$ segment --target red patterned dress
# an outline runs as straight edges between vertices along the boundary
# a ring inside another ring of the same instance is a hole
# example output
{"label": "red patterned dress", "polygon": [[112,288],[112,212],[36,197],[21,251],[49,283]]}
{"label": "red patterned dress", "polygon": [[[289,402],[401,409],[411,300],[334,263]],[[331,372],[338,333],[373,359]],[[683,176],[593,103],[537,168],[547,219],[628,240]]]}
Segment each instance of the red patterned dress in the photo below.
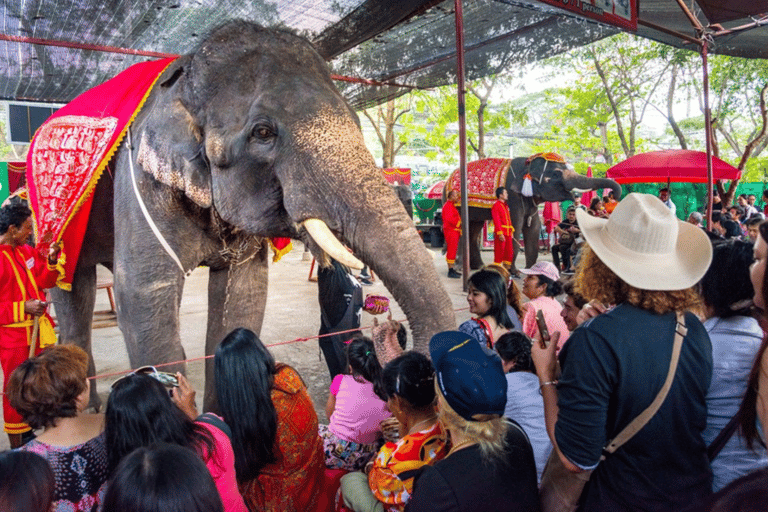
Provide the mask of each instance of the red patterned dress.
{"label": "red patterned dress", "polygon": [[324,470],[323,445],[318,433],[318,419],[305,384],[297,372],[287,365],[279,364],[275,375],[271,397],[277,413],[277,432],[274,450],[277,459],[275,463],[265,466],[257,478],[239,487],[248,507],[252,510],[282,512],[302,512],[316,510],[319,505],[318,498],[324,483]]}

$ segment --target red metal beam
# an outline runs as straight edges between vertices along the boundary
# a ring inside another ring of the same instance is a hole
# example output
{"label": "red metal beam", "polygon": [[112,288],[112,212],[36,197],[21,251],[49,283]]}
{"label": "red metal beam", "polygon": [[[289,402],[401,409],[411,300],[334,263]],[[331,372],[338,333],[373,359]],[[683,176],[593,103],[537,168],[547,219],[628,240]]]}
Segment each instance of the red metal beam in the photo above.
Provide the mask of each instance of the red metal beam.
{"label": "red metal beam", "polygon": [[462,238],[463,244],[462,271],[463,290],[467,291],[470,266],[469,255],[469,230],[467,182],[467,151],[466,136],[465,79],[463,7],[462,0],[455,0],[455,22],[457,66],[457,82],[459,129],[459,166],[461,185],[461,200]]}
{"label": "red metal beam", "polygon": [[15,42],[68,48],[103,52],[144,56],[160,58],[169,58],[178,57],[177,54],[154,52],[117,47],[84,43],[78,43],[66,41],[45,39],[22,36],[14,36],[0,33],[0,40]]}
{"label": "red metal beam", "polygon": [[[16,36],[0,33],[0,40],[4,40],[14,42],[75,49],[84,50],[152,57],[159,58],[174,58],[180,56],[177,54],[148,51],[102,45],[97,45],[86,43],[80,43],[58,40],[54,40],[22,36]],[[414,89],[420,89],[418,87],[390,82],[382,82],[360,78],[332,74],[331,78],[335,80],[362,84],[374,86],[387,86]]]}

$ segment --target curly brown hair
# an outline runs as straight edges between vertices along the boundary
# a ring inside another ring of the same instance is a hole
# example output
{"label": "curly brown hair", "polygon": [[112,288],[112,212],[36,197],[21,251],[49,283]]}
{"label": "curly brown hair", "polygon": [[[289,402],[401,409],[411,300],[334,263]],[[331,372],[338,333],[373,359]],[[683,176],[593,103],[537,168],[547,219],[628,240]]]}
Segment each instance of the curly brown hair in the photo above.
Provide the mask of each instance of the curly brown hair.
{"label": "curly brown hair", "polygon": [[57,345],[43,351],[37,356],[23,362],[11,373],[7,388],[10,404],[22,417],[29,426],[35,429],[55,426],[57,418],[73,417],[78,414],[78,398],[87,387],[88,356],[81,348],[71,345]]}
{"label": "curly brown hair", "polygon": [[583,248],[582,257],[577,269],[575,290],[588,300],[596,300],[604,304],[616,304],[627,303],[641,309],[651,311],[658,314],[663,314],[674,311],[683,311],[688,310],[699,311],[702,305],[702,299],[694,288],[668,291],[650,290],[642,290],[629,285],[616,275],[594,252],[586,243]]}

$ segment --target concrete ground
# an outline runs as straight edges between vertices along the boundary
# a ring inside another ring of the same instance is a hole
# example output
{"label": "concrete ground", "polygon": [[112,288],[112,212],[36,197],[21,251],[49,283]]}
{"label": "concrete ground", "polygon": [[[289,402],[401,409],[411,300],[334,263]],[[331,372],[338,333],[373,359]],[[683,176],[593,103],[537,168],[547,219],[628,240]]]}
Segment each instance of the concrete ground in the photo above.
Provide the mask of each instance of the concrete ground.
{"label": "concrete ground", "polygon": [[[308,387],[321,423],[328,422],[324,410],[331,378],[316,339],[295,341],[317,335],[320,324],[320,314],[317,296],[317,283],[308,280],[311,261],[304,261],[302,243],[294,241],[294,249],[277,263],[270,263],[268,296],[265,317],[260,337],[272,352],[276,360],[288,363],[299,371]],[[199,267],[187,280],[181,304],[181,338],[188,359],[201,358],[204,354],[207,307],[208,270]],[[97,372],[96,384],[105,405],[111,383],[120,375],[105,375],[128,371],[130,367],[121,332],[114,324],[108,327],[95,328],[93,332],[93,351]],[[453,303],[456,313],[457,325],[470,317],[461,279],[448,279],[445,258],[439,249],[426,247],[433,255],[433,262],[439,276]],[[187,375],[197,392],[198,407],[202,407],[202,392],[204,384],[204,361],[188,362]],[[379,280],[363,288],[364,295],[370,293],[392,297]],[[97,292],[96,311],[110,310],[107,292],[102,289]],[[363,332],[369,336],[373,315],[364,312],[362,322]],[[399,306],[393,299],[390,304],[394,320],[406,319]],[[99,266],[99,282],[112,280],[109,271]],[[0,435],[0,450],[8,448],[8,438]],[[485,263],[493,262],[493,252],[483,252]],[[551,259],[547,254],[540,258]],[[517,260],[521,265],[522,256]]]}

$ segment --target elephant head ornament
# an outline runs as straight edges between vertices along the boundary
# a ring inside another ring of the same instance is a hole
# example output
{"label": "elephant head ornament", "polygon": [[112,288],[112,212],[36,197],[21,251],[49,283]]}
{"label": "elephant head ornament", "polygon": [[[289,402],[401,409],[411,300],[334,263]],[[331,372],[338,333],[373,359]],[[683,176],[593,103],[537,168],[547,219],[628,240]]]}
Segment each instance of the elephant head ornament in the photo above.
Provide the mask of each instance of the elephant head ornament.
{"label": "elephant head ornament", "polygon": [[[318,258],[328,254],[338,259],[350,258],[337,237],[377,273],[409,318],[416,348],[424,350],[431,334],[456,327],[452,307],[413,224],[366,149],[357,118],[333,84],[326,63],[306,40],[285,31],[266,29],[248,22],[233,20],[214,30],[192,54],[180,57],[164,71],[131,128],[133,145],[124,144],[114,158],[114,187],[99,183],[95,194],[105,194],[114,209],[114,216],[91,215],[89,230],[97,231],[99,223],[114,224],[114,239],[83,250],[71,293],[64,292],[63,301],[90,303],[91,268],[97,262],[114,268],[119,320],[132,366],[184,359],[179,337],[178,307],[184,277],[153,236],[137,204],[140,194],[151,218],[186,270],[204,263],[210,267],[209,306],[206,353],[211,354],[219,341],[234,327],[261,328],[266,300],[267,262],[263,237],[303,238]],[[63,306],[62,335],[65,341],[90,346],[90,331],[82,326],[91,318],[75,306]],[[210,367],[207,372],[206,404],[212,400]],[[130,180],[137,179],[135,195]],[[113,240],[132,241],[114,245]]]}

